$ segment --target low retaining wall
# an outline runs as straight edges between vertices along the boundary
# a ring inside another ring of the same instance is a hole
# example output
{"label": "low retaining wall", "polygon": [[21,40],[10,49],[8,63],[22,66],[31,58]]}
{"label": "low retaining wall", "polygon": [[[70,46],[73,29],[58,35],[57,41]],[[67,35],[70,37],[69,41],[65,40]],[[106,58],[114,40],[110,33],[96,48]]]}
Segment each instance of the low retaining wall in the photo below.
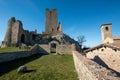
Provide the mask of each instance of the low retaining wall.
{"label": "low retaining wall", "polygon": [[[56,48],[56,53],[63,54],[71,54],[72,53],[72,49],[71,45],[57,45]],[[51,52],[51,48],[50,45],[45,44],[47,45],[45,45],[44,43],[43,45],[39,45],[39,52],[42,53],[50,53]]]}
{"label": "low retaining wall", "polygon": [[61,45],[57,46],[57,53],[62,54],[71,54],[72,53],[72,49],[71,45]]}
{"label": "low retaining wall", "polygon": [[31,55],[39,53],[38,50],[39,46],[38,48],[38,45],[35,45],[35,47],[34,45],[30,51],[22,51],[12,52],[8,52],[0,53],[0,63],[9,61],[21,58],[31,56]]}
{"label": "low retaining wall", "polygon": [[73,51],[73,56],[75,67],[79,77],[79,80],[120,80],[120,78],[116,77],[114,76],[116,75],[112,75],[114,74],[105,68],[101,66],[89,59],[84,56],[83,56],[79,53],[77,51]]}
{"label": "low retaining wall", "polygon": [[50,46],[46,44],[42,44],[44,45],[39,45],[39,52],[42,53],[46,53],[44,54],[50,53]]}
{"label": "low retaining wall", "polygon": [[[0,63],[3,62],[5,62],[17,59],[30,56],[34,54],[41,53],[39,54],[45,53],[46,54],[50,53],[50,46],[48,45],[40,45],[36,44],[36,45],[32,47],[32,49],[28,51],[24,51],[10,52],[6,52],[0,53]],[[71,46],[72,45],[60,45],[56,47],[56,53],[65,54],[71,54],[72,53]]]}

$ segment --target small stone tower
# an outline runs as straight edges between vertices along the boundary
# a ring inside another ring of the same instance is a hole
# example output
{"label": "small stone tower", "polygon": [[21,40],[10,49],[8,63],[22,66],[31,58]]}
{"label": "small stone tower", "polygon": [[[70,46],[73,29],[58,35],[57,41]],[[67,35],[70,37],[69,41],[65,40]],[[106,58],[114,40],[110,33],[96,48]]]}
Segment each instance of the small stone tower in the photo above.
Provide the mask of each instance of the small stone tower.
{"label": "small stone tower", "polygon": [[111,29],[112,31],[111,26],[111,24],[102,24],[101,29],[102,38],[102,42],[104,42],[104,41],[107,37],[112,38],[112,34]]}
{"label": "small stone tower", "polygon": [[57,30],[58,17],[58,13],[57,9],[53,9],[53,10],[46,9],[46,33],[49,33],[47,34],[54,32],[58,31]]}
{"label": "small stone tower", "polygon": [[57,31],[62,32],[62,24],[60,22],[57,28]]}

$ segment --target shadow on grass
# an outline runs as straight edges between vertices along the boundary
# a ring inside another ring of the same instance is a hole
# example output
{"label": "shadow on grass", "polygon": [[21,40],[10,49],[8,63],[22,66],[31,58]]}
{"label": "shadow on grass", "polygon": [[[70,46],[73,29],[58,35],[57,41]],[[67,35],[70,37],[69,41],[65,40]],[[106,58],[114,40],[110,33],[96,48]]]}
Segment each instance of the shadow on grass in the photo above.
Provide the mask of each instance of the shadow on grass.
{"label": "shadow on grass", "polygon": [[28,70],[26,71],[25,72],[25,73],[36,72],[36,70]]}
{"label": "shadow on grass", "polygon": [[18,72],[18,74],[23,74],[27,73],[36,72],[36,70],[27,70],[23,72]]}
{"label": "shadow on grass", "polygon": [[[8,62],[0,63],[0,76],[5,75],[3,74],[7,73],[12,70],[18,68],[18,67],[27,63],[41,57],[42,56],[44,55],[42,54],[37,54],[27,57],[14,60]],[[28,73],[36,70],[29,70],[25,73]]]}
{"label": "shadow on grass", "polygon": [[99,64],[100,65],[107,68],[108,69],[114,74],[116,74],[116,77],[120,77],[120,73],[110,68],[99,56],[95,56],[93,60]]}

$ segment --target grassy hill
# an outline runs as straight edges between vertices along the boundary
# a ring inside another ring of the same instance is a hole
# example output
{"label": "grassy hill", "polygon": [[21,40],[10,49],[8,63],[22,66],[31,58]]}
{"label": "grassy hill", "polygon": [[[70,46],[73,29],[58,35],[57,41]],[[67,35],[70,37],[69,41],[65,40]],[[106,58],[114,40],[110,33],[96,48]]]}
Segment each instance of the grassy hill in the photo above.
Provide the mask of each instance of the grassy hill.
{"label": "grassy hill", "polygon": [[[47,55],[43,56],[40,56],[42,57],[34,56],[34,60],[32,56],[32,58],[28,58],[27,60],[27,58],[16,60],[18,61],[14,61],[8,64],[2,66],[1,69],[3,70],[1,70],[4,74],[5,75],[1,75],[0,80],[78,80],[77,75],[75,71],[74,66],[72,55]],[[23,64],[27,66],[28,72],[22,74],[18,74],[17,71],[18,66],[23,65]],[[8,70],[8,72],[6,73],[4,73],[4,69],[8,69],[6,68],[10,68],[13,70]],[[14,68],[16,69],[11,68],[12,66],[16,66]],[[38,58],[36,59],[35,57],[36,57]]]}

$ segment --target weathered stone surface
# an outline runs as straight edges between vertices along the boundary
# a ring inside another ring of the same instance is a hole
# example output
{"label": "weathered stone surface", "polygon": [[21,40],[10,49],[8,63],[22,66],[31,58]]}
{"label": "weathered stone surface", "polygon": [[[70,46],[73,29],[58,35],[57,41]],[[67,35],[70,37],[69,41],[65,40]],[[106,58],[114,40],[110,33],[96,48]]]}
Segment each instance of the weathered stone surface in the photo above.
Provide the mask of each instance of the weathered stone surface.
{"label": "weathered stone surface", "polygon": [[25,51],[11,52],[6,52],[0,53],[0,63],[10,61],[21,58],[30,56],[35,54],[39,54],[40,53],[39,50],[39,46],[37,44],[33,46],[30,51]]}
{"label": "weathered stone surface", "polygon": [[[87,58],[95,60],[97,62],[102,65],[105,65],[101,63],[103,63],[103,62],[110,68],[114,70],[119,72],[120,74],[120,66],[119,68],[120,64],[120,50],[115,51],[114,49],[108,47],[104,48],[106,47],[101,47],[101,48],[93,50],[94,51],[90,51],[86,54]],[[103,50],[105,51],[102,51]]]}
{"label": "weathered stone surface", "polygon": [[79,53],[77,51],[73,51],[73,56],[75,67],[79,77],[79,80],[120,80],[120,78],[118,77],[116,77],[115,73],[113,73],[109,70],[104,67],[103,67],[99,65],[93,61],[89,59],[84,56],[83,56]]}
{"label": "weathered stone surface", "polygon": [[[38,34],[36,30],[35,31],[31,31],[31,32],[27,30],[25,30],[23,29],[23,25],[21,21],[20,20],[16,20],[14,17],[9,20],[8,23],[7,29],[4,41],[3,40],[2,47],[3,47],[11,45],[14,46],[21,46],[23,44],[30,45],[34,46],[33,45],[37,43],[37,44],[44,45],[42,44],[46,45],[50,45],[48,44],[52,41],[56,41],[61,45],[65,45],[63,46],[61,46],[60,50],[62,47],[66,46],[66,49],[68,44],[69,45],[70,45],[74,43],[74,44],[78,45],[78,44],[75,40],[71,38],[67,35],[63,33],[62,32],[62,26],[61,22],[59,25],[58,22],[58,13],[57,9],[49,10],[51,9],[46,9],[46,23],[45,32],[41,33],[43,34]],[[59,50],[58,50],[59,52],[61,51]],[[67,51],[67,49],[65,50]],[[63,51],[65,51],[64,49]]]}
{"label": "weathered stone surface", "polygon": [[18,73],[23,73],[27,71],[27,67],[25,66],[20,66],[17,70]]}

